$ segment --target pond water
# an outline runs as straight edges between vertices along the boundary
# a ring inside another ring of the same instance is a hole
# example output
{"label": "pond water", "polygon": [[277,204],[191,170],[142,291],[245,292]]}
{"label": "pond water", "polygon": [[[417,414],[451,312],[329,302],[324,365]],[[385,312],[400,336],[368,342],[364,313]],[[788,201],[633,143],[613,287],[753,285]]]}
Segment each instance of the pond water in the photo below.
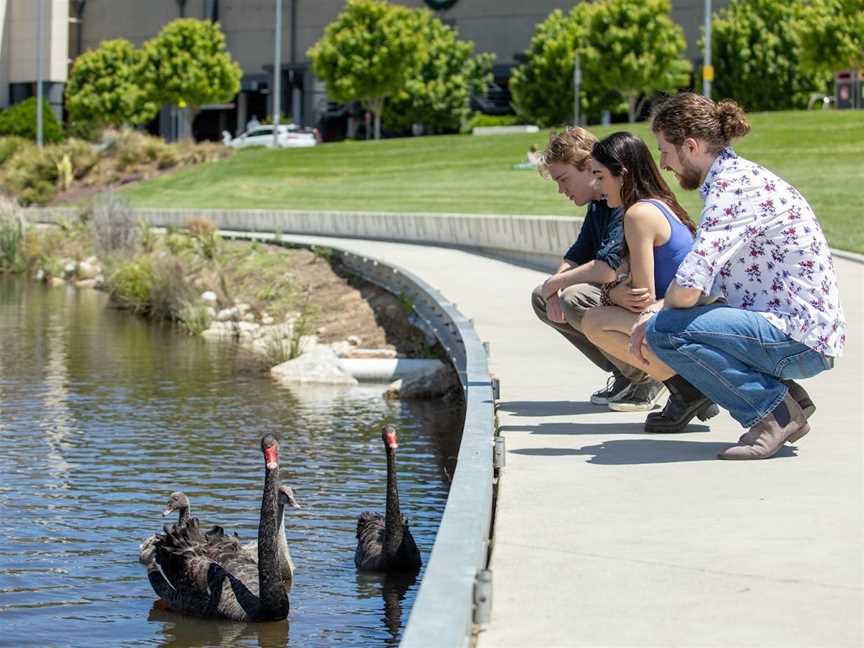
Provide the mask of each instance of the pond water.
{"label": "pond water", "polygon": [[[0,276],[0,644],[12,646],[397,646],[420,581],[357,574],[353,564],[356,518],[364,510],[384,511],[386,464],[379,428],[391,421],[399,432],[400,500],[426,563],[445,503],[463,425],[460,405],[389,403],[380,398],[382,387],[290,389],[276,385],[245,353],[231,345],[212,344],[110,308],[103,294],[90,290],[48,287]],[[161,515],[170,492],[183,489],[203,527],[218,523],[246,541],[256,537],[263,475],[259,438],[269,432],[279,437],[282,482],[293,486],[303,508],[286,512],[286,531],[297,570],[288,622],[249,624],[190,619],[160,609],[137,557],[139,544],[166,522]]]}

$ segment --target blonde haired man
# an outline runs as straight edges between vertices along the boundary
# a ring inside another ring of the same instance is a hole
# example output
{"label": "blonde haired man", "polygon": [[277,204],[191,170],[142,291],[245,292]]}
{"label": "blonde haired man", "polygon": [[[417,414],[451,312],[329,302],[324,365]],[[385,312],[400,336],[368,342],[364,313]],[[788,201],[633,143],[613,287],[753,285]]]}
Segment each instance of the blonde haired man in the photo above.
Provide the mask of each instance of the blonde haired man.
{"label": "blonde haired man", "polygon": [[621,210],[609,208],[595,183],[591,167],[591,150],[598,139],[585,129],[574,127],[559,133],[552,133],[538,168],[542,175],[556,182],[559,193],[578,206],[588,206],[578,238],[565,254],[556,272],[533,291],[531,298],[532,305],[539,319],[559,332],[597,367],[612,374],[604,387],[592,394],[591,403],[627,411],[651,410],[654,406],[662,387],[643,372],[608,355],[591,342],[582,332],[582,318],[585,312],[600,303],[601,285],[615,280],[621,261],[621,251],[624,240]]}

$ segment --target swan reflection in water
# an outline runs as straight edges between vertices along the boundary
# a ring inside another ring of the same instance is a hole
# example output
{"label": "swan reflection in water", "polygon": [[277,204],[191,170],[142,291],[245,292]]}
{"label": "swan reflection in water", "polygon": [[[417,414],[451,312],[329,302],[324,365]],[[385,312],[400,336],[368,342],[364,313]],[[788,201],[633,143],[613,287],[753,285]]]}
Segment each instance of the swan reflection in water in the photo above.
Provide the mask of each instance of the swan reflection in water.
{"label": "swan reflection in water", "polygon": [[358,572],[356,576],[358,598],[371,598],[377,596],[381,596],[383,600],[383,616],[382,620],[390,635],[390,640],[386,641],[386,646],[398,646],[400,641],[403,627],[402,610],[403,604],[406,594],[417,582],[418,575],[414,573],[386,573]]}
{"label": "swan reflection in water", "polygon": [[160,622],[162,626],[161,630],[164,636],[159,648],[189,648],[209,646],[217,646],[256,645],[262,648],[285,648],[289,641],[289,625],[288,620],[248,623],[193,618],[171,611],[163,601],[157,600],[153,605],[148,615],[148,621]]}

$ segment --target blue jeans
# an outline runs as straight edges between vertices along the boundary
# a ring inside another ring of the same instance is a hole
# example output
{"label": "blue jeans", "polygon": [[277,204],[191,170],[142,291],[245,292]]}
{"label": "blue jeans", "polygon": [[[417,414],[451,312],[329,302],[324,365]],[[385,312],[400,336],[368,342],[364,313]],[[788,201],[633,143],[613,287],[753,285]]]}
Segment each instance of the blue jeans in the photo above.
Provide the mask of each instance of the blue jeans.
{"label": "blue jeans", "polygon": [[833,366],[832,359],[790,338],[757,313],[719,304],[683,309],[669,309],[661,311],[649,321],[646,331],[647,342],[657,356],[714,402],[725,409],[745,427],[751,427],[771,412],[784,398],[788,390],[780,380],[811,377]]}

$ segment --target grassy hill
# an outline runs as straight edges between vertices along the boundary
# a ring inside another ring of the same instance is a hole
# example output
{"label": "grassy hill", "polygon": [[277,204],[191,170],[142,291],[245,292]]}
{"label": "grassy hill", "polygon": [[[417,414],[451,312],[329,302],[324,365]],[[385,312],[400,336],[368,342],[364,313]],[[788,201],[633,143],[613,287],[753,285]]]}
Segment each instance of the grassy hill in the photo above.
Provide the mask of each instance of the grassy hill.
{"label": "grassy hill", "polygon": [[[123,192],[136,206],[240,209],[245,208],[401,212],[439,212],[550,215],[581,215],[581,211],[556,194],[555,185],[532,171],[514,170],[511,165],[522,160],[530,144],[543,148],[547,133],[490,137],[444,136],[327,144],[310,149],[281,150],[247,149],[227,160],[205,164],[129,187]],[[735,145],[741,155],[765,165],[798,188],[812,204],[833,246],[864,253],[862,193],[864,189],[864,111],[765,112],[751,115],[753,132]],[[657,147],[646,123],[591,128],[600,137],[614,131],[629,129],[646,140],[653,152]],[[698,195],[681,191],[671,174],[665,177],[690,213],[698,217],[700,206]]]}

